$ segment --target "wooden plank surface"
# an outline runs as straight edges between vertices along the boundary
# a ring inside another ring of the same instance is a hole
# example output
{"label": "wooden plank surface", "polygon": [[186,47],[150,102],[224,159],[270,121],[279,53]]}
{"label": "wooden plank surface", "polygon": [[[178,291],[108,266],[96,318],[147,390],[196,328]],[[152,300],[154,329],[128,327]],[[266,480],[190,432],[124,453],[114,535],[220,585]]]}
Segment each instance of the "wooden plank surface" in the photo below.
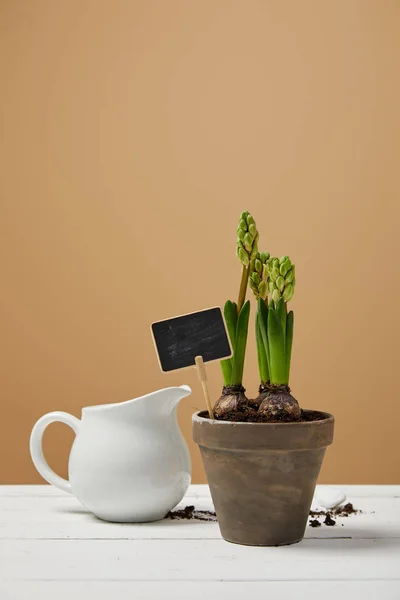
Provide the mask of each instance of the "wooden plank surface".
{"label": "wooden plank surface", "polygon": [[284,582],[225,582],[221,581],[211,582],[162,582],[104,582],[70,581],[61,583],[56,581],[34,582],[19,581],[12,584],[7,583],[0,587],[1,600],[148,600],[318,600],[395,600],[399,598],[399,588],[397,582],[389,581],[306,581]]}
{"label": "wooden plank surface", "polygon": [[61,583],[56,581],[36,582],[19,581],[12,584],[8,582],[0,587],[0,600],[145,600],[339,600],[399,600],[399,587],[397,582],[372,581],[331,581],[315,582],[311,581],[291,582],[164,582],[82,582],[70,581]]}
{"label": "wooden plank surface", "polygon": [[[277,548],[245,547],[227,543],[221,539],[217,523],[196,521],[163,521],[151,524],[127,525],[104,523],[86,511],[76,499],[49,486],[1,486],[0,494],[0,600],[63,598],[112,598],[117,594],[122,598],[188,598],[242,598],[245,592],[253,598],[265,598],[268,593],[274,598],[320,599],[336,598],[339,593],[345,598],[400,599],[400,486],[339,486],[362,513],[338,520],[335,527],[307,528],[305,540],[301,544]],[[208,486],[191,486],[181,505],[193,504],[199,510],[210,510],[212,506]]]}

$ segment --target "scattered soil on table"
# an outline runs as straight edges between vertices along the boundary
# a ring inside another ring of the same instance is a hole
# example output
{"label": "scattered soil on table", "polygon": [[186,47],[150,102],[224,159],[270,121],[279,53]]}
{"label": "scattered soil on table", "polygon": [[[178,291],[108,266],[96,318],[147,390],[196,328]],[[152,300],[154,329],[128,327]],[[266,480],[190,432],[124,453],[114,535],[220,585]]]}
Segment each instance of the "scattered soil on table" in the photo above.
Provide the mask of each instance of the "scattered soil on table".
{"label": "scattered soil on table", "polygon": [[333,519],[332,518],[330,514],[328,513],[326,516],[325,521],[324,519],[324,524],[328,526],[332,526],[336,525],[336,521]]}
{"label": "scattered soil on table", "polygon": [[[362,511],[354,508],[351,502],[343,506],[335,509],[326,511],[322,510],[310,510],[309,515],[310,517],[314,517],[309,522],[309,526],[314,528],[319,527],[323,524],[330,527],[336,525],[336,520],[332,517],[347,517],[352,514],[362,513]],[[189,505],[184,508],[169,512],[164,519],[177,520],[197,520],[209,522],[217,522],[216,512],[212,511],[202,510],[196,510],[194,505]],[[317,519],[323,517],[325,517],[322,522]]]}
{"label": "scattered soil on table", "polygon": [[314,528],[316,527],[320,527],[321,525],[321,523],[316,519],[314,519],[309,522],[309,525]]}
{"label": "scattered soil on table", "polygon": [[178,520],[189,520],[194,519],[202,521],[215,522],[216,520],[216,513],[212,511],[208,511],[196,510],[194,506],[190,505],[182,509],[171,511],[166,515],[165,519]]}
{"label": "scattered soil on table", "polygon": [[362,511],[354,508],[353,503],[348,503],[343,506],[340,506],[334,509],[328,510],[327,511],[321,510],[313,511],[312,509],[309,513],[310,517],[318,517],[310,521],[309,524],[312,527],[318,527],[313,523],[317,522],[320,526],[321,524],[318,520],[319,517],[325,517],[323,523],[328,526],[332,526],[336,525],[336,521],[332,517],[349,517],[349,515],[361,513]]}
{"label": "scattered soil on table", "polygon": [[316,517],[322,516],[326,516],[326,512],[324,511],[316,511],[310,510],[309,515],[309,516]]}
{"label": "scattered soil on table", "polygon": [[343,506],[344,507],[339,507],[334,510],[333,513],[334,515],[339,516],[347,517],[351,514],[355,514],[363,512],[361,510],[355,509],[352,503],[348,503]]}

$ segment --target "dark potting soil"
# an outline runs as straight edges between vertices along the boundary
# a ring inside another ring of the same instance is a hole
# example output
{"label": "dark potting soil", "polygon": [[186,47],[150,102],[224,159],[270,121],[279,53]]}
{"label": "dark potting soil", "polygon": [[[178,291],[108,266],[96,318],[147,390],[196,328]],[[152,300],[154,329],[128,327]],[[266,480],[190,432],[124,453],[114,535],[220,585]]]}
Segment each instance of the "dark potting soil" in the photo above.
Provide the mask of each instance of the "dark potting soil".
{"label": "dark potting soil", "polygon": [[[317,511],[310,510],[310,517],[317,517],[317,519],[314,519],[309,522],[309,526],[316,527],[322,524],[318,521],[318,517],[325,517],[323,523],[328,526],[332,526],[336,525],[336,521],[332,517],[347,517],[352,514],[355,514],[363,512],[361,510],[355,509],[352,503],[348,503],[343,506],[337,507],[337,508],[325,511],[321,510]],[[316,526],[315,522],[320,523]]]}
{"label": "dark potting soil", "polygon": [[316,527],[320,527],[321,525],[321,523],[316,519],[314,519],[309,522],[309,525],[314,528]]}
{"label": "dark potting soil", "polygon": [[[261,423],[271,423],[275,422],[279,423],[286,422],[283,420],[271,421],[264,415],[260,415],[253,402],[249,400],[250,401],[239,410],[231,411],[223,416],[220,420],[234,422]],[[318,411],[306,411],[302,410],[300,421],[296,422],[308,422],[322,420],[326,418],[324,414]],[[208,411],[203,411],[199,414],[203,418],[209,418]]]}
{"label": "dark potting soil", "polygon": [[324,519],[324,524],[328,526],[332,526],[336,525],[336,521],[333,519],[332,518],[330,514],[328,513],[326,516],[325,521]]}
{"label": "dark potting soil", "polygon": [[216,521],[216,513],[212,511],[206,511],[196,510],[194,506],[190,505],[185,507],[184,509],[179,509],[174,511],[170,511],[165,517],[166,519],[177,520],[187,520],[194,519],[211,522]]}
{"label": "dark potting soil", "polygon": [[[335,526],[336,522],[332,517],[347,517],[352,514],[362,513],[362,511],[355,509],[351,503],[348,503],[342,507],[339,507],[333,510],[323,511],[316,511],[310,510],[309,516],[314,518],[310,520],[309,525],[314,528],[321,526],[322,523],[328,526]],[[179,509],[168,513],[165,518],[173,520],[189,520],[194,519],[202,521],[213,522],[217,522],[216,514],[214,511],[196,510],[194,505],[188,505],[183,509]],[[326,517],[322,522],[317,519],[320,517]]]}

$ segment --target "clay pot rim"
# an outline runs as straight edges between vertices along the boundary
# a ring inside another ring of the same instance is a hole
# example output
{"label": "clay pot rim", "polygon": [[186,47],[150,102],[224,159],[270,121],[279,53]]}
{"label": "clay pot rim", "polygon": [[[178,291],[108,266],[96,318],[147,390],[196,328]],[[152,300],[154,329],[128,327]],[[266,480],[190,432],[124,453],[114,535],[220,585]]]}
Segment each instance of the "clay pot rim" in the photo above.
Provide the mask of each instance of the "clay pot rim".
{"label": "clay pot rim", "polygon": [[249,428],[253,427],[263,428],[261,427],[286,428],[290,427],[295,428],[309,426],[313,426],[324,423],[325,424],[330,422],[334,423],[334,416],[331,414],[326,412],[313,409],[303,409],[305,413],[316,412],[324,416],[325,418],[312,421],[282,422],[261,423],[257,423],[237,421],[227,421],[216,419],[211,419],[208,417],[202,417],[200,413],[208,412],[204,410],[195,412],[192,416],[192,422],[201,424],[206,423],[211,426],[218,426],[222,427],[226,426],[230,427],[235,426],[247,427]]}
{"label": "clay pot rim", "polygon": [[268,450],[275,451],[279,450],[287,451],[308,450],[324,448],[332,444],[335,419],[333,415],[319,411],[307,411],[311,412],[317,412],[325,417],[319,420],[282,423],[258,423],[223,421],[200,416],[199,411],[192,416],[193,440],[201,446],[235,452],[240,451],[263,453]]}

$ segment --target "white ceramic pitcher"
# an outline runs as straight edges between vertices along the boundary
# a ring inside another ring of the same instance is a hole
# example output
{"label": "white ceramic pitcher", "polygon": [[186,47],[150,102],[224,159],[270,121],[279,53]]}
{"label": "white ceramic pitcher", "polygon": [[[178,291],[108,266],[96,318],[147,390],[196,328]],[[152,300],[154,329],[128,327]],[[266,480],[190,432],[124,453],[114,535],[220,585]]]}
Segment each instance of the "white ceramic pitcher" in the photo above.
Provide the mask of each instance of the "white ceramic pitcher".
{"label": "white ceramic pitcher", "polygon": [[[189,451],[177,423],[176,410],[179,401],[191,393],[190,387],[184,386],[163,389],[123,403],[100,405],[83,408],[81,420],[65,412],[53,412],[42,416],[32,429],[30,441],[31,456],[36,468],[45,480],[78,498],[83,505],[101,519],[116,522],[144,522],[162,519],[183,497],[190,483],[191,467]],[[69,482],[56,474],[48,465],[42,452],[42,436],[47,426],[55,420],[69,425],[76,434],[69,460]]]}

